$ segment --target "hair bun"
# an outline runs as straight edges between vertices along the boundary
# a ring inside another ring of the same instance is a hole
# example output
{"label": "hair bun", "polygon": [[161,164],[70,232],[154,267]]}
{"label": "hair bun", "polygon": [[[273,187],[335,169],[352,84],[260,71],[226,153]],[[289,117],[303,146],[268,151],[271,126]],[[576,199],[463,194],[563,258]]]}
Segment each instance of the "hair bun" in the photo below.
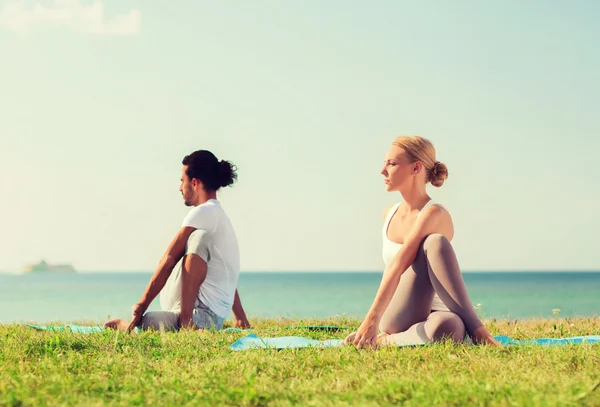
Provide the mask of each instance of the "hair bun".
{"label": "hair bun", "polygon": [[218,163],[218,172],[220,180],[220,187],[226,187],[232,185],[237,179],[236,166],[230,162],[225,160],[220,160]]}
{"label": "hair bun", "polygon": [[448,169],[446,165],[438,161],[435,161],[433,166],[430,171],[429,180],[433,186],[437,187],[441,187],[446,179],[448,178]]}

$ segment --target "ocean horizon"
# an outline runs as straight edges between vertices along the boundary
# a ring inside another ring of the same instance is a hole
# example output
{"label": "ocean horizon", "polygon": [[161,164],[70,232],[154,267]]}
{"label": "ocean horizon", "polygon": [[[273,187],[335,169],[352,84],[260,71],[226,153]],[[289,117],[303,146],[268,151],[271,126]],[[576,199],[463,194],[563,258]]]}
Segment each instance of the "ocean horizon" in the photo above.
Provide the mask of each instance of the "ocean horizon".
{"label": "ocean horizon", "polygon": [[[140,297],[152,274],[148,271],[109,271],[101,272],[86,271],[73,273],[0,273],[0,323],[94,322],[99,323],[109,318],[129,318],[131,307]],[[325,318],[338,315],[360,318],[364,317],[376,293],[381,277],[381,271],[248,271],[241,272],[238,287],[244,307],[250,318]],[[592,317],[600,314],[600,270],[536,270],[520,271],[516,270],[488,271],[466,270],[463,275],[473,303],[484,318],[510,319],[566,317]],[[158,297],[151,306],[151,310],[159,310]]]}
{"label": "ocean horizon", "polygon": [[[556,269],[470,269],[461,270],[461,273],[600,273],[600,269],[566,269],[558,268]],[[384,269],[374,270],[368,270],[358,269],[354,270],[338,269],[315,269],[311,270],[293,269],[288,269],[284,270],[278,269],[248,269],[241,270],[241,274],[254,273],[279,273],[283,274],[288,273],[355,273],[382,273]],[[77,269],[75,273],[80,274],[99,274],[108,273],[129,274],[127,273],[136,274],[143,273],[150,274],[154,273],[154,270],[136,269],[101,270],[97,269]],[[0,270],[0,274],[29,274],[29,273],[18,270]]]}

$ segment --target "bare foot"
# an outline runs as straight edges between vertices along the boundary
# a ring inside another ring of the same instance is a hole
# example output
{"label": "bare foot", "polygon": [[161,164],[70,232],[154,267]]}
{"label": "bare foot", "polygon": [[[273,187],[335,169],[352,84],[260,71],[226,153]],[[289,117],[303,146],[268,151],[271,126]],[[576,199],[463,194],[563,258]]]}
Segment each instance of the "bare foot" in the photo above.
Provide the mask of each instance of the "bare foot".
{"label": "bare foot", "polygon": [[348,345],[352,343],[353,342],[356,335],[356,332],[353,332],[346,337],[342,343],[344,345]]}
{"label": "bare foot", "polygon": [[470,336],[474,344],[485,344],[494,346],[503,347],[503,345],[494,338],[487,330],[483,325],[474,331]]}
{"label": "bare foot", "polygon": [[122,331],[126,331],[128,327],[129,323],[127,321],[120,319],[112,319],[114,320],[107,321],[104,325],[105,328],[113,329]]}
{"label": "bare foot", "polygon": [[376,342],[378,347],[389,345],[388,344],[386,340],[389,335],[390,334],[384,333],[380,333],[377,338],[377,342]]}

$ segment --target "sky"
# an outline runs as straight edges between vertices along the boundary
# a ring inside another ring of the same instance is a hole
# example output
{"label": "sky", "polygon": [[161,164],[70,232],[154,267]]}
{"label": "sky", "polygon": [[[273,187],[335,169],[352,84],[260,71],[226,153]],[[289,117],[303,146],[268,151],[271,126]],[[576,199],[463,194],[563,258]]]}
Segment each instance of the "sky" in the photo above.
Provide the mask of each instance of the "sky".
{"label": "sky", "polygon": [[0,0],[0,270],[12,271],[43,258],[50,262],[67,262],[84,271],[153,271],[188,210],[178,190],[182,157],[197,149],[207,149],[238,166],[239,182],[218,195],[233,223],[239,240],[243,271],[383,270],[381,233],[383,209],[401,199],[399,193],[386,193],[380,172],[387,149],[398,135],[413,134],[429,138],[451,174],[442,188],[427,187],[432,197],[450,210],[455,226],[454,246],[463,270],[600,270],[598,243],[600,195],[596,158],[600,148],[600,24],[600,3],[592,1],[417,2],[411,1],[379,1],[227,2],[112,0],[97,1],[69,0],[38,1]]}

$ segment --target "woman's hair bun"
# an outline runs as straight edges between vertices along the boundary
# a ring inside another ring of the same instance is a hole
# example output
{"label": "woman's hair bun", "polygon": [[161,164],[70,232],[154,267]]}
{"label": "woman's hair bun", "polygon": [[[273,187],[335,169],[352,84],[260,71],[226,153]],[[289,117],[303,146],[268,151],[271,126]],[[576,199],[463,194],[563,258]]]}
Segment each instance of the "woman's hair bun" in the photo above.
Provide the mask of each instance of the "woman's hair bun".
{"label": "woman's hair bun", "polygon": [[448,177],[448,169],[445,164],[438,161],[435,161],[433,168],[430,171],[429,180],[432,185],[436,187],[441,187],[444,183],[444,182]]}

